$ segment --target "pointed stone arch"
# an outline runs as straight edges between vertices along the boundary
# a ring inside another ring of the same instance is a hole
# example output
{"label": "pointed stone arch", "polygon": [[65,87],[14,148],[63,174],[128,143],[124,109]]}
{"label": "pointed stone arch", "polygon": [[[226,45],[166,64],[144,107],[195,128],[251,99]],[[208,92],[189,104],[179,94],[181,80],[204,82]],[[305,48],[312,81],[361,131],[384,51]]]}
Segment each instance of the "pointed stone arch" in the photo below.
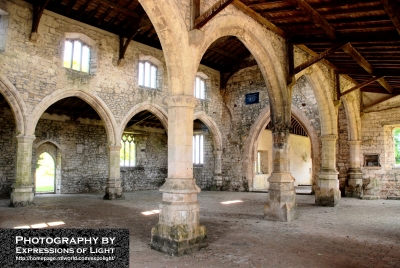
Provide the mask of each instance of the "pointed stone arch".
{"label": "pointed stone arch", "polygon": [[187,60],[192,58],[190,47],[189,45],[188,30],[179,8],[174,0],[164,0],[162,6],[158,0],[138,0],[146,12],[155,29],[160,41],[162,47],[166,62],[169,85],[168,89],[170,93],[182,95],[190,95],[192,86],[194,80],[189,76],[182,75],[182,70],[194,70],[192,60]]}
{"label": "pointed stone arch", "polygon": [[111,112],[103,101],[99,98],[89,93],[82,91],[72,90],[70,91],[60,92],[58,91],[54,92],[46,97],[33,109],[31,118],[30,122],[27,127],[27,132],[30,135],[34,135],[36,126],[41,116],[46,110],[49,107],[56,102],[62,99],[70,97],[77,97],[81,99],[87,103],[97,112],[104,123],[108,139],[108,143],[112,145],[117,145],[116,140],[119,145],[119,141],[116,137],[116,123],[114,118]]}
{"label": "pointed stone arch", "polygon": [[[290,123],[290,117],[286,118],[290,111],[290,106],[288,101],[290,97],[286,84],[285,72],[274,46],[273,42],[279,42],[283,45],[283,40],[279,40],[279,38],[272,33],[266,30],[259,24],[249,17],[245,15],[235,8],[230,6],[225,9],[229,9],[230,16],[222,16],[223,11],[215,17],[202,28],[204,35],[203,39],[198,45],[198,50],[197,67],[206,51],[214,41],[225,36],[235,36],[244,44],[254,57],[264,78],[267,87],[271,108],[271,118],[274,123]],[[192,43],[196,43],[193,39]]]}
{"label": "pointed stone arch", "polygon": [[321,135],[337,135],[337,114],[336,109],[333,103],[333,96],[329,93],[333,91],[330,88],[329,77],[323,74],[322,70],[318,66],[318,64],[313,64],[311,72],[301,72],[295,76],[297,82],[300,77],[304,76],[310,85],[316,99],[320,118],[321,126]]}
{"label": "pointed stone arch", "polygon": [[131,118],[140,112],[146,110],[150,112],[156,116],[161,122],[167,134],[168,132],[168,119],[167,112],[159,106],[155,104],[149,103],[140,103],[131,108],[122,120],[120,126],[118,130],[117,137],[119,139],[121,139],[125,127]]}
{"label": "pointed stone arch", "polygon": [[13,112],[15,120],[16,128],[17,135],[25,135],[26,125],[25,115],[26,107],[25,103],[22,98],[20,94],[13,84],[2,74],[0,74],[0,92],[4,97],[10,106]]}
{"label": "pointed stone arch", "polygon": [[217,151],[223,150],[222,149],[222,136],[217,125],[213,119],[204,112],[202,111],[194,114],[194,120],[198,119],[202,121],[209,129],[213,135],[214,150]]}
{"label": "pointed stone arch", "polygon": [[[253,164],[255,160],[254,157],[257,150],[258,140],[260,136],[262,131],[267,127],[271,120],[271,116],[269,107],[267,107],[262,110],[250,129],[249,134],[245,143],[245,148],[243,160],[243,174],[247,179],[250,185],[252,185],[254,174],[254,166]],[[309,120],[296,106],[292,105],[291,107],[292,111],[292,115],[299,121],[305,129],[311,141],[312,152],[313,162],[313,182],[314,178],[318,172],[320,166],[320,162],[318,161],[320,154],[320,149],[318,139],[318,135],[316,131],[312,125]]]}

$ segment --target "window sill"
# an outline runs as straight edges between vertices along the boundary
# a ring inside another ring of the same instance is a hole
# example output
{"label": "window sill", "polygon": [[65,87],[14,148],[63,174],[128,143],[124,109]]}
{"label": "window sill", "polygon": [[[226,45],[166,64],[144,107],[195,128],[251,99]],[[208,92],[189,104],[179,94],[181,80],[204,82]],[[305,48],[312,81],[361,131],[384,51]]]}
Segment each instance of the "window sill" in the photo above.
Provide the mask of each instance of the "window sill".
{"label": "window sill", "polygon": [[158,88],[153,88],[144,86],[138,85],[140,89],[145,89],[150,90],[161,91],[161,88],[156,87]]}
{"label": "window sill", "polygon": [[203,168],[203,164],[195,164],[194,163],[193,168]]}
{"label": "window sill", "polygon": [[374,170],[378,170],[382,168],[381,166],[365,166],[362,168],[367,169]]}

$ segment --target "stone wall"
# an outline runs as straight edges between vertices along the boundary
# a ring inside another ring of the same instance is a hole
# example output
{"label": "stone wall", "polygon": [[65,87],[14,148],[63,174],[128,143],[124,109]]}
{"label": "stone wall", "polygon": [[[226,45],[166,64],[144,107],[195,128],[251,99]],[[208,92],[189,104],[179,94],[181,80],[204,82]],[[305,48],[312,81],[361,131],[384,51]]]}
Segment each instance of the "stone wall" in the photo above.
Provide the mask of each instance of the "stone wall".
{"label": "stone wall", "polygon": [[339,181],[339,187],[341,191],[342,196],[344,196],[345,186],[346,188],[347,174],[348,170],[350,166],[350,153],[348,141],[349,141],[348,124],[346,113],[344,105],[339,106],[338,121],[338,132],[337,149],[337,170],[339,173],[338,177]]}
{"label": "stone wall", "polygon": [[[87,124],[83,124],[78,122],[68,122],[44,119],[40,119],[35,132],[36,139],[34,143],[39,144],[46,141],[52,142],[61,146],[61,193],[75,193],[104,191],[108,175],[107,139],[105,130],[103,126]],[[34,163],[38,159],[34,148],[33,153],[33,157]]]}
{"label": "stone wall", "polygon": [[[400,196],[400,165],[395,165],[393,131],[395,127],[400,127],[400,108],[392,108],[384,109],[372,112],[364,113],[362,117],[362,143],[360,152],[362,164],[364,195],[377,195],[382,198],[386,198],[389,196]],[[379,155],[380,165],[379,167],[366,166],[364,162],[365,155],[375,154]]]}
{"label": "stone wall", "polygon": [[204,153],[204,164],[200,165],[194,165],[193,172],[194,178],[196,179],[196,183],[201,189],[206,190],[210,190],[213,185],[215,185],[214,178],[214,155],[213,153],[214,149],[212,137],[212,134],[208,133],[203,133],[204,137],[204,143],[203,147]]}
{"label": "stone wall", "polygon": [[121,167],[121,178],[123,191],[141,190],[148,189],[157,189],[164,183],[167,176],[167,135],[161,133],[149,132],[144,135],[135,135],[137,153],[136,154],[136,167]]}
{"label": "stone wall", "polygon": [[4,108],[0,110],[0,160],[0,196],[8,196],[11,191],[11,186],[15,180],[15,165],[16,155],[15,122],[12,113],[10,109]]}
{"label": "stone wall", "polygon": [[[232,76],[228,82],[226,88],[222,93],[225,106],[223,112],[223,121],[221,129],[224,146],[222,171],[223,169],[223,189],[236,190],[241,191],[248,190],[248,179],[243,176],[243,164],[244,145],[249,133],[250,129],[263,109],[269,106],[269,99],[266,86],[263,78],[257,66],[241,70]],[[304,76],[299,78],[293,89],[292,103],[298,108],[311,123],[319,137],[321,131],[319,113],[317,102],[313,90]],[[259,103],[248,105],[245,104],[245,94],[259,92]],[[314,171],[313,184],[316,184],[317,173]],[[313,156],[313,163],[320,163],[314,159],[320,156]],[[250,163],[250,168],[253,168],[253,163]]]}

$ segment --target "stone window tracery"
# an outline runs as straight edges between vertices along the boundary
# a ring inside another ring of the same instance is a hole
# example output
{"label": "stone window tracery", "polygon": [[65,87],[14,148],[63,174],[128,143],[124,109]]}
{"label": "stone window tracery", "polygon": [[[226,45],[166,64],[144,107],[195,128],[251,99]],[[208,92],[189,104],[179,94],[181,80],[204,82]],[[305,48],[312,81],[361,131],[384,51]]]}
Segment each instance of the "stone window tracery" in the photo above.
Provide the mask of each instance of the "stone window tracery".
{"label": "stone window tracery", "polygon": [[90,50],[91,50],[89,46],[78,39],[65,39],[64,52],[63,67],[86,73],[89,73],[90,59]]}
{"label": "stone window tracery", "polygon": [[139,67],[138,82],[139,86],[142,86],[154,89],[158,88],[157,87],[157,76],[158,68],[156,65],[149,61],[139,61]]}
{"label": "stone window tracery", "polygon": [[127,167],[137,166],[136,165],[136,145],[134,137],[134,135],[132,134],[124,133],[122,137],[121,141],[120,160],[120,166]]}

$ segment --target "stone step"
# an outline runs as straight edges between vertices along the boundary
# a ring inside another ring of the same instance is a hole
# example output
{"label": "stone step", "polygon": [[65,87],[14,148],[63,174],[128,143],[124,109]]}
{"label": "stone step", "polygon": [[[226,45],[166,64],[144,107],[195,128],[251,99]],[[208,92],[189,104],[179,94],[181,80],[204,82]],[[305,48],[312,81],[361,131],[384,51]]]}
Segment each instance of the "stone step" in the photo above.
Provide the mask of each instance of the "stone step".
{"label": "stone step", "polygon": [[363,198],[361,199],[366,200],[377,200],[381,198],[378,196],[369,195],[365,195],[361,197]]}

